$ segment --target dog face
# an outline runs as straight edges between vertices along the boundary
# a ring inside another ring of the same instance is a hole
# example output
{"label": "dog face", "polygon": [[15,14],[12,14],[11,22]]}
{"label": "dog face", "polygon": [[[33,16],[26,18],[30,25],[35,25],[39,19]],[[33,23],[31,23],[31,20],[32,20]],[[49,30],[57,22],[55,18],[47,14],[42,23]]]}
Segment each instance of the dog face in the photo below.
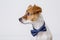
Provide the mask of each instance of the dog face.
{"label": "dog face", "polygon": [[42,9],[41,8],[35,5],[34,6],[30,5],[29,5],[27,10],[26,11],[25,15],[23,17],[19,18],[19,21],[23,23],[31,23],[36,21],[37,20],[38,20],[40,13],[41,15]]}

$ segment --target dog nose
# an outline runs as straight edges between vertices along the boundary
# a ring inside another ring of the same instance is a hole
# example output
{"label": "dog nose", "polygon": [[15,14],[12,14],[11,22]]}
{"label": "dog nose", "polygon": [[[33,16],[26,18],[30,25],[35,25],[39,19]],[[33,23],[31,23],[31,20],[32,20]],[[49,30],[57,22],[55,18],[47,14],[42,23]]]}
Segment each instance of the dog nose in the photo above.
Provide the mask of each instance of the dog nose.
{"label": "dog nose", "polygon": [[19,21],[22,21],[22,18],[19,18]]}

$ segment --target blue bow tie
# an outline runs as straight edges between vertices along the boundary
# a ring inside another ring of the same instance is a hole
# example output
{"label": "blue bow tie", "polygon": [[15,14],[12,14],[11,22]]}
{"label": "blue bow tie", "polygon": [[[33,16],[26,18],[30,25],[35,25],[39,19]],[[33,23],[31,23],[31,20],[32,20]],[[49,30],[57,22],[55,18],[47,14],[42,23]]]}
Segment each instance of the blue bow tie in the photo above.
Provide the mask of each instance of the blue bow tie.
{"label": "blue bow tie", "polygon": [[31,30],[31,34],[34,36],[35,36],[40,32],[48,31],[47,30],[45,26],[45,21],[42,27],[41,25],[41,28],[37,29],[36,30],[33,26],[33,30]]}

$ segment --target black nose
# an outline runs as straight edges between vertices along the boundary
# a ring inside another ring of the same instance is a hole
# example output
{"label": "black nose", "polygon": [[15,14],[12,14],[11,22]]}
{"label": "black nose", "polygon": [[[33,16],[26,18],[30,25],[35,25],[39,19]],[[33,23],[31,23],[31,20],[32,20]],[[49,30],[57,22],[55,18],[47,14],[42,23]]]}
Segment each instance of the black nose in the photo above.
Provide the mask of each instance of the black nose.
{"label": "black nose", "polygon": [[19,18],[19,21],[22,21],[22,18]]}

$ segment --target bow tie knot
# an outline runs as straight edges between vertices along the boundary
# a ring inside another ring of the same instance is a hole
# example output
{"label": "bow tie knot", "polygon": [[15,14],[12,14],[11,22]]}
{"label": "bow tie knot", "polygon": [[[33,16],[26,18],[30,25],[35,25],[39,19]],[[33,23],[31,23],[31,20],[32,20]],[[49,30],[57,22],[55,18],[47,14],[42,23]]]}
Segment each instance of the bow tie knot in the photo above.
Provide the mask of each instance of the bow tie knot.
{"label": "bow tie knot", "polygon": [[40,32],[43,32],[47,30],[45,26],[45,22],[42,27],[39,29],[35,29],[34,26],[32,31],[31,29],[31,33],[34,37],[35,36]]}
{"label": "bow tie knot", "polygon": [[34,36],[38,34],[38,30],[34,29],[35,30],[31,30],[31,34]]}

